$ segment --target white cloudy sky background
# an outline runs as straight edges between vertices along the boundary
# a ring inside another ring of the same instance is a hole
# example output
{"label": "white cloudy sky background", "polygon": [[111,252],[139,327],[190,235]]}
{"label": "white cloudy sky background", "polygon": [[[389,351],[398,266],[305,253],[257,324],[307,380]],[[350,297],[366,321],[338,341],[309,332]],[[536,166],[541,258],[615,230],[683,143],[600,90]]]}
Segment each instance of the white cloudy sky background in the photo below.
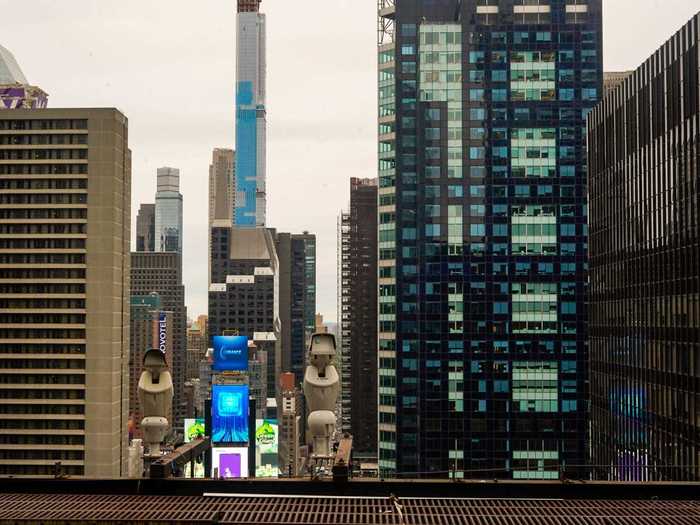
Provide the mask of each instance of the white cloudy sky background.
{"label": "white cloudy sky background", "polygon": [[[158,166],[180,167],[185,210],[184,275],[190,317],[207,311],[207,198],[208,168],[213,147],[234,147],[235,0],[23,0],[19,11],[17,0],[0,0],[0,44],[12,50],[30,82],[48,91],[52,107],[117,107],[129,117],[129,140],[133,155],[132,232],[139,203],[153,202]],[[336,318],[336,220],[338,211],[348,203],[350,177],[376,176],[376,135],[375,0],[262,0],[268,23],[268,225],[284,231],[316,233],[318,238],[317,308],[329,321]],[[633,69],[700,9],[698,0],[604,0],[605,70]]]}

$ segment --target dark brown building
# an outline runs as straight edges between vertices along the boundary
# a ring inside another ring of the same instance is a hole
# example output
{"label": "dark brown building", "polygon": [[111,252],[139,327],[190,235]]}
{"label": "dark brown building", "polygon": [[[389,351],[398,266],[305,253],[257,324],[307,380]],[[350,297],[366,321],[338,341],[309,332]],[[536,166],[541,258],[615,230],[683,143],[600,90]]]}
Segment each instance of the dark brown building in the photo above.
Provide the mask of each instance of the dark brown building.
{"label": "dark brown building", "polygon": [[143,252],[151,252],[155,251],[155,204],[141,204],[137,215],[136,230],[136,241],[137,247],[136,251]]}
{"label": "dark brown building", "polygon": [[377,242],[377,179],[351,178],[350,210],[341,214],[339,221],[338,274],[339,309],[338,316],[341,343],[342,429],[351,433],[354,438],[354,449],[361,453],[376,453],[377,447]]}

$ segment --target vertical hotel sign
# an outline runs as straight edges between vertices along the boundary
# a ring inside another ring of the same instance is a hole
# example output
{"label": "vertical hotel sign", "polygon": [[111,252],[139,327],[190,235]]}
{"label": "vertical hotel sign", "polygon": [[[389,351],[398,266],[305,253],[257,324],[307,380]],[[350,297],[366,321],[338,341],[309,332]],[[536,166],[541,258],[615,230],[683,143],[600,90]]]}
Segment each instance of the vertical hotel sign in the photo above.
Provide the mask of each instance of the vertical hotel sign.
{"label": "vertical hotel sign", "polygon": [[162,353],[166,355],[167,345],[167,313],[163,311],[159,312],[158,331],[158,342],[157,340],[158,348]]}

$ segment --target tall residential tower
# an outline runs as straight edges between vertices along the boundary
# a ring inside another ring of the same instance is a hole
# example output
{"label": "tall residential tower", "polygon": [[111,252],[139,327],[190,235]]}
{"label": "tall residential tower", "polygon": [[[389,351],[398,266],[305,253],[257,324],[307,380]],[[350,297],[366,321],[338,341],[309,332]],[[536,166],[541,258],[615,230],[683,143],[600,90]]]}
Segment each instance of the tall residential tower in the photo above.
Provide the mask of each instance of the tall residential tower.
{"label": "tall residential tower", "polygon": [[236,183],[234,227],[264,227],[266,220],[266,120],[265,98],[266,84],[265,25],[265,15],[259,12],[260,0],[238,0],[238,14],[236,80],[236,148],[237,152],[235,162]]}
{"label": "tall residential tower", "polygon": [[601,0],[379,0],[379,449],[381,470],[388,475],[433,477],[438,476],[543,479],[582,475],[585,461],[587,336],[586,307],[587,258],[585,116],[600,98],[602,87],[602,45]]}

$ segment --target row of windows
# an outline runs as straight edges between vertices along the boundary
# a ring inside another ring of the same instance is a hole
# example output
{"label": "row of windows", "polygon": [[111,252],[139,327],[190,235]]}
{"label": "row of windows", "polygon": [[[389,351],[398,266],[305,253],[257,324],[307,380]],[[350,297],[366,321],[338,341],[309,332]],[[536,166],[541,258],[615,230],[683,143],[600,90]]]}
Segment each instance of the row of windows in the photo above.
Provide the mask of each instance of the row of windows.
{"label": "row of windows", "polygon": [[[28,372],[24,374],[10,375],[0,375],[0,384],[14,385],[18,384],[23,385],[85,385],[85,374],[72,375],[64,374],[50,375],[46,374],[32,375]],[[5,338],[3,333],[0,329],[0,337]],[[2,428],[2,422],[0,419],[0,428]],[[46,427],[34,427],[37,428],[48,428]],[[8,429],[13,427],[4,427]],[[26,336],[21,338],[26,339]]]}
{"label": "row of windows", "polygon": [[60,435],[0,435],[0,444],[23,445],[45,445],[49,446],[54,445],[84,445],[84,436]]}
{"label": "row of windows", "polygon": [[[584,64],[596,64],[598,60],[598,53],[596,49],[583,49],[579,51],[570,49],[555,51],[510,51],[510,64],[533,63],[548,63],[571,64],[577,62]],[[462,51],[433,51],[419,51],[420,64],[462,64]],[[507,51],[494,51],[490,53],[483,51],[470,51],[466,55],[468,64],[483,65],[508,65]],[[403,43],[400,50],[402,58],[416,56],[416,45],[411,43]]]}
{"label": "row of windows", "polygon": [[[542,121],[552,124],[563,121],[564,127],[571,127],[571,121],[584,121],[590,109],[579,110],[574,108],[556,108],[545,105],[539,105],[535,108],[525,107],[518,107],[510,109],[494,107],[484,108],[471,108],[463,115],[471,122],[502,121],[528,122],[534,120]],[[417,117],[403,116],[400,121],[400,127],[405,130],[417,129]],[[426,110],[425,118],[429,121],[440,121],[440,109]],[[461,122],[463,114],[462,110],[455,110],[455,114],[448,115],[448,121]],[[458,100],[462,100],[460,95]],[[425,123],[430,126],[430,122]]]}
{"label": "row of windows", "polygon": [[[597,42],[597,32],[591,31],[582,31],[578,32],[562,30],[554,34],[550,31],[527,31],[519,30],[510,32],[500,31],[476,32],[466,33],[468,41],[474,44],[483,44],[490,43],[492,47],[505,46],[509,44],[517,44],[555,42],[560,44],[587,43],[593,44]],[[447,43],[447,32],[444,25],[440,24],[431,26],[429,31],[423,32],[424,28],[422,27],[421,36],[431,34],[430,39],[435,39],[435,35],[440,35],[437,42],[430,43]],[[400,29],[401,36],[408,39],[417,36],[417,24],[401,24]],[[454,34],[454,30],[450,33]]]}
{"label": "row of windows", "polygon": [[[582,271],[585,264],[580,265],[577,269],[577,263],[569,262],[556,263],[552,262],[517,262],[513,263],[503,262],[496,262],[488,264],[474,262],[467,264],[451,262],[447,264],[447,275],[457,277],[468,274],[472,280],[484,276],[489,275],[498,276],[505,276],[509,275],[525,277],[530,276],[575,275]],[[444,275],[444,263],[427,263],[425,275],[427,279],[432,275]],[[446,245],[442,246],[443,250],[431,242],[430,249],[425,255],[429,257],[447,255]],[[391,297],[396,295],[396,285],[380,285],[380,297]],[[403,295],[409,296],[418,294],[416,283],[406,283],[401,291]],[[426,282],[426,293],[441,293],[439,287],[442,283]]]}
{"label": "row of windows", "polygon": [[[597,83],[599,79],[597,69],[584,69],[580,70],[561,68],[557,70],[551,69],[540,69],[510,70],[510,78],[507,69],[492,69],[488,71],[480,69],[474,69],[467,71],[465,77],[461,71],[435,72],[421,73],[420,82],[462,82],[465,78],[469,83],[481,84],[488,80],[495,83],[513,81],[557,81],[561,83]],[[401,68],[402,74],[409,75],[416,72],[415,62],[402,62]],[[401,92],[409,91],[411,88],[415,88],[415,80],[405,80],[400,83]]]}
{"label": "row of windows", "polygon": [[11,164],[13,165],[0,164],[0,175],[45,175],[49,174],[56,175],[77,174],[86,175],[88,172],[88,164],[61,164],[57,165],[49,164]]}
{"label": "row of windows", "polygon": [[67,130],[71,129],[86,130],[88,126],[88,119],[66,119],[46,120],[37,119],[33,120],[0,120],[0,130]]}
{"label": "row of windows", "polygon": [[21,250],[66,249],[85,249],[85,239],[0,239],[0,249]]}
{"label": "row of windows", "polygon": [[56,283],[46,284],[20,284],[0,283],[0,294],[26,294],[27,296],[39,294],[85,294],[85,284],[60,284]]}
{"label": "row of windows", "polygon": [[88,149],[53,149],[49,150],[35,149],[11,150],[3,148],[0,152],[0,160],[30,160],[64,160],[87,159]]}
{"label": "row of windows", "polygon": [[29,461],[34,460],[61,461],[77,460],[81,462],[84,458],[84,451],[54,451],[49,449],[25,451],[26,450],[4,450],[0,449],[0,460],[10,460],[15,461],[21,466],[25,460]]}
{"label": "row of windows", "polygon": [[[564,185],[557,187],[551,184],[537,185],[530,185],[517,184],[508,186],[489,186],[490,196],[494,198],[508,198],[553,197],[572,198],[585,195],[584,186]],[[487,196],[487,185],[469,185],[469,197],[476,198],[483,198]],[[417,204],[417,192],[408,190],[401,193],[401,202],[407,204]],[[446,196],[450,198],[464,198],[463,186],[452,185],[447,188],[453,188],[447,192]],[[426,202],[433,200],[437,203],[440,202],[439,186],[431,186],[438,189],[430,195],[426,189],[422,199]]]}
{"label": "row of windows", "polygon": [[73,135],[69,134],[54,135],[50,134],[42,135],[29,135],[16,134],[12,135],[0,135],[0,145],[86,145],[88,142],[88,134],[77,134]]}
{"label": "row of windows", "polygon": [[[560,141],[575,141],[580,137],[582,128],[578,127],[542,128],[523,128],[471,127],[465,130],[461,128],[450,127],[446,129],[447,136],[442,132],[444,128],[434,127],[424,127],[424,137],[427,141],[440,140],[459,140],[466,136],[470,140],[480,141],[488,138],[491,142],[507,141],[509,136],[515,140],[555,141],[558,137]],[[401,139],[401,145],[406,147],[415,146],[416,135],[402,134]],[[380,133],[394,133],[393,127],[382,131],[381,126],[387,126],[383,123],[380,127]],[[380,142],[380,144],[387,144],[387,142]]]}
{"label": "row of windows", "polygon": [[27,205],[33,206],[34,205],[54,204],[63,205],[72,204],[83,205],[87,204],[87,194],[25,194],[6,194],[0,193],[0,204]]}
{"label": "row of windows", "polygon": [[20,356],[24,354],[32,354],[36,355],[41,354],[85,354],[85,349],[84,345],[76,344],[25,344],[20,341],[16,343],[5,343],[3,346],[3,353],[8,354],[16,354]]}
{"label": "row of windows", "polygon": [[87,257],[83,254],[57,254],[53,253],[49,254],[33,253],[35,254],[0,254],[0,264],[85,264]]}
{"label": "row of windows", "polygon": [[0,224],[0,234],[19,235],[54,234],[58,235],[73,234],[87,234],[87,224]]}
{"label": "row of windows", "polygon": [[[502,340],[489,341],[476,338],[468,341],[458,340],[427,340],[423,342],[424,351],[431,355],[447,352],[450,354],[450,359],[454,359],[453,354],[464,354],[465,348],[470,355],[493,353],[500,354],[507,354],[511,352],[518,354],[536,354],[553,355],[557,353],[568,354],[576,354],[578,341],[570,340],[563,340],[559,341],[535,339],[531,340],[516,340],[512,341]],[[401,343],[402,355],[410,355],[410,353],[418,353],[421,348],[421,341],[417,340],[404,339]],[[450,372],[462,372],[464,368],[459,361],[449,361],[448,366]],[[390,359],[380,367],[384,368],[395,369],[395,360]]]}
{"label": "row of windows", "polygon": [[81,314],[20,314],[0,313],[0,324],[84,324],[86,315]]}
{"label": "row of windows", "polygon": [[87,219],[87,211],[85,208],[77,209],[55,209],[47,208],[31,209],[25,208],[23,209],[0,209],[0,220],[5,219],[46,219],[50,220],[57,219]]}
{"label": "row of windows", "polygon": [[22,189],[34,190],[55,189],[87,189],[87,179],[42,179],[38,178],[17,180],[0,178],[0,190],[5,189],[15,190]]}
{"label": "row of windows", "polygon": [[[0,475],[7,476],[23,476],[46,477],[50,477],[55,475],[55,468],[53,465],[47,466],[25,465],[0,465]],[[68,476],[84,476],[84,466],[75,466],[61,465],[61,474]]]}
{"label": "row of windows", "polygon": [[10,405],[6,404],[0,404],[0,414],[5,415],[7,419],[12,419],[12,415],[78,415],[86,413],[84,404],[76,405],[54,405],[48,402],[39,405],[35,404],[19,405],[14,404]]}

